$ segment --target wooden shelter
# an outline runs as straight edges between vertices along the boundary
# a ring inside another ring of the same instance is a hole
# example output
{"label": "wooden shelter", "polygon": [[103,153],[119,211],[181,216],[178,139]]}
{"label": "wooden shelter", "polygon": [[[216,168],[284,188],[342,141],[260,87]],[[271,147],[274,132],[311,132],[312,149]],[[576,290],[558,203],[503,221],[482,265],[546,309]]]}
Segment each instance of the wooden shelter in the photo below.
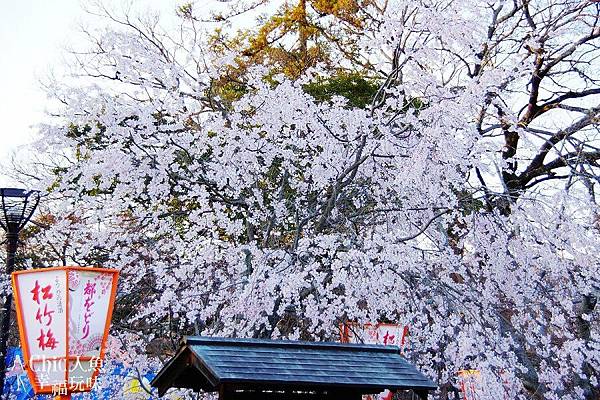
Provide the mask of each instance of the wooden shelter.
{"label": "wooden shelter", "polygon": [[179,351],[159,372],[150,384],[157,388],[161,397],[170,388],[189,388],[196,391],[219,392],[221,400],[248,400],[252,399],[271,400],[318,400],[360,400],[362,395],[383,392],[386,388],[392,391],[411,390],[421,398],[426,400],[428,391],[436,389],[436,385],[402,357],[397,347],[389,346],[273,340],[219,338],[200,337],[186,337]]}

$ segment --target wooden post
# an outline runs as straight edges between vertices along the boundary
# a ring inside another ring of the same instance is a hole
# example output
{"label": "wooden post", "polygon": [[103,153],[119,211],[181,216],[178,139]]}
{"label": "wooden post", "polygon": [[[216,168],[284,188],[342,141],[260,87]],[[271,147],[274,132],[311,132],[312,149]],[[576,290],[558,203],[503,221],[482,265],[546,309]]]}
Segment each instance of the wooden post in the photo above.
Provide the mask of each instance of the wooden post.
{"label": "wooden post", "polygon": [[363,395],[360,393],[349,391],[333,391],[328,393],[322,398],[329,400],[361,400]]}
{"label": "wooden post", "polygon": [[232,400],[233,398],[231,395],[231,390],[229,390],[224,386],[226,385],[221,384],[219,388],[219,400]]}

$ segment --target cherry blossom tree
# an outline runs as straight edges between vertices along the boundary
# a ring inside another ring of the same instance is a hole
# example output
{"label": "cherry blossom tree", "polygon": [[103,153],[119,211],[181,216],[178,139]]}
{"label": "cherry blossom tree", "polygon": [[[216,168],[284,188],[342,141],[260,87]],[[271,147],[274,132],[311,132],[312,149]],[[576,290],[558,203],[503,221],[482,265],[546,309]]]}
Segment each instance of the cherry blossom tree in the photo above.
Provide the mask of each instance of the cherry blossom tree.
{"label": "cherry blossom tree", "polygon": [[[441,386],[433,398],[452,398],[457,392],[457,370],[481,370],[481,398],[593,399],[599,395],[600,346],[596,305],[599,287],[598,149],[600,12],[598,2],[567,0],[459,1],[411,0],[328,2],[302,0],[289,6],[267,1],[227,3],[211,14],[189,3],[181,6],[176,20],[162,22],[158,16],[96,8],[106,21],[100,31],[86,31],[90,47],[72,52],[72,76],[48,84],[48,93],[55,103],[53,123],[42,126],[39,150],[46,158],[44,185],[49,188],[57,220],[37,235],[45,242],[65,245],[63,234],[69,232],[70,258],[121,269],[122,277],[109,357],[135,356],[138,368],[159,366],[184,334],[337,340],[339,324],[385,321],[409,325],[410,337],[406,355]],[[264,12],[262,28],[242,30],[239,35],[224,35]],[[360,77],[345,91],[334,90],[342,73]],[[356,102],[351,88],[364,83],[369,102]]]}

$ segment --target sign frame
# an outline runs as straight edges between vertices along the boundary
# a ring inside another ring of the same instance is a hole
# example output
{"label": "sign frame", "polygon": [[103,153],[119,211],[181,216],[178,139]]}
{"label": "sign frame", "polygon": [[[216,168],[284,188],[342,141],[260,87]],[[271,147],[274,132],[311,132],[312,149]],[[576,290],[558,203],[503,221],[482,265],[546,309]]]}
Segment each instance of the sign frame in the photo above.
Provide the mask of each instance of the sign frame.
{"label": "sign frame", "polygon": [[[357,336],[358,331],[364,335],[368,335],[364,337],[359,337],[360,342],[369,343],[368,339],[369,331],[378,333],[379,329],[384,328],[397,329],[401,331],[400,337],[397,340],[393,345],[399,347],[401,353],[403,353],[408,341],[410,334],[409,325],[405,324],[391,323],[385,323],[379,322],[374,324],[372,323],[365,323],[363,324],[349,321],[339,325],[340,337],[340,343],[352,343],[352,339]],[[383,345],[389,345],[384,343]]]}
{"label": "sign frame", "polygon": [[[64,356],[42,358],[42,362],[48,361],[58,363],[63,362],[65,366],[65,383],[68,388],[68,393],[74,393],[87,392],[91,390],[100,372],[100,367],[95,366],[89,384],[79,385],[74,389],[69,388],[69,376],[70,362],[91,361],[96,358],[101,363],[104,358],[106,350],[106,345],[113,313],[118,283],[119,271],[114,269],[74,266],[63,266],[26,270],[13,272],[11,278],[15,302],[20,341],[22,346],[25,368],[31,384],[36,394],[56,394],[56,384],[43,385],[38,380],[35,373],[27,334],[25,327],[25,318],[23,313],[27,310],[23,310],[18,279],[19,275],[42,273],[50,271],[62,271],[65,275],[65,294],[64,299],[66,327],[65,325],[66,350]],[[69,291],[69,271],[94,272],[104,274],[112,274],[112,279],[104,328],[98,356],[89,356],[71,355],[69,347],[70,336],[69,329],[70,318]]]}

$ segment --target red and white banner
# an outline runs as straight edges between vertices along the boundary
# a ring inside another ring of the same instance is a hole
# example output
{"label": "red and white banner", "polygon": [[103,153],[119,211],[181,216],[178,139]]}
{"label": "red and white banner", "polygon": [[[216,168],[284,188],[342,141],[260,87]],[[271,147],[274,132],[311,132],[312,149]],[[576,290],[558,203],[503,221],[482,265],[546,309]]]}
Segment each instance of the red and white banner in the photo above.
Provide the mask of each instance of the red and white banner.
{"label": "red and white banner", "polygon": [[45,269],[21,271],[13,273],[12,277],[20,336],[27,373],[36,393],[64,394],[91,390],[101,366],[116,292],[118,272],[114,270],[94,268],[70,267],[58,267]]}
{"label": "red and white banner", "polygon": [[[404,350],[407,342],[409,331],[408,326],[404,325],[386,323],[370,324],[347,323],[340,326],[340,338],[342,343],[357,343],[399,346],[401,354]],[[394,393],[387,390],[382,393],[376,395],[375,399],[380,400],[392,400]],[[363,399],[368,400],[374,400],[373,396],[364,396]]]}

